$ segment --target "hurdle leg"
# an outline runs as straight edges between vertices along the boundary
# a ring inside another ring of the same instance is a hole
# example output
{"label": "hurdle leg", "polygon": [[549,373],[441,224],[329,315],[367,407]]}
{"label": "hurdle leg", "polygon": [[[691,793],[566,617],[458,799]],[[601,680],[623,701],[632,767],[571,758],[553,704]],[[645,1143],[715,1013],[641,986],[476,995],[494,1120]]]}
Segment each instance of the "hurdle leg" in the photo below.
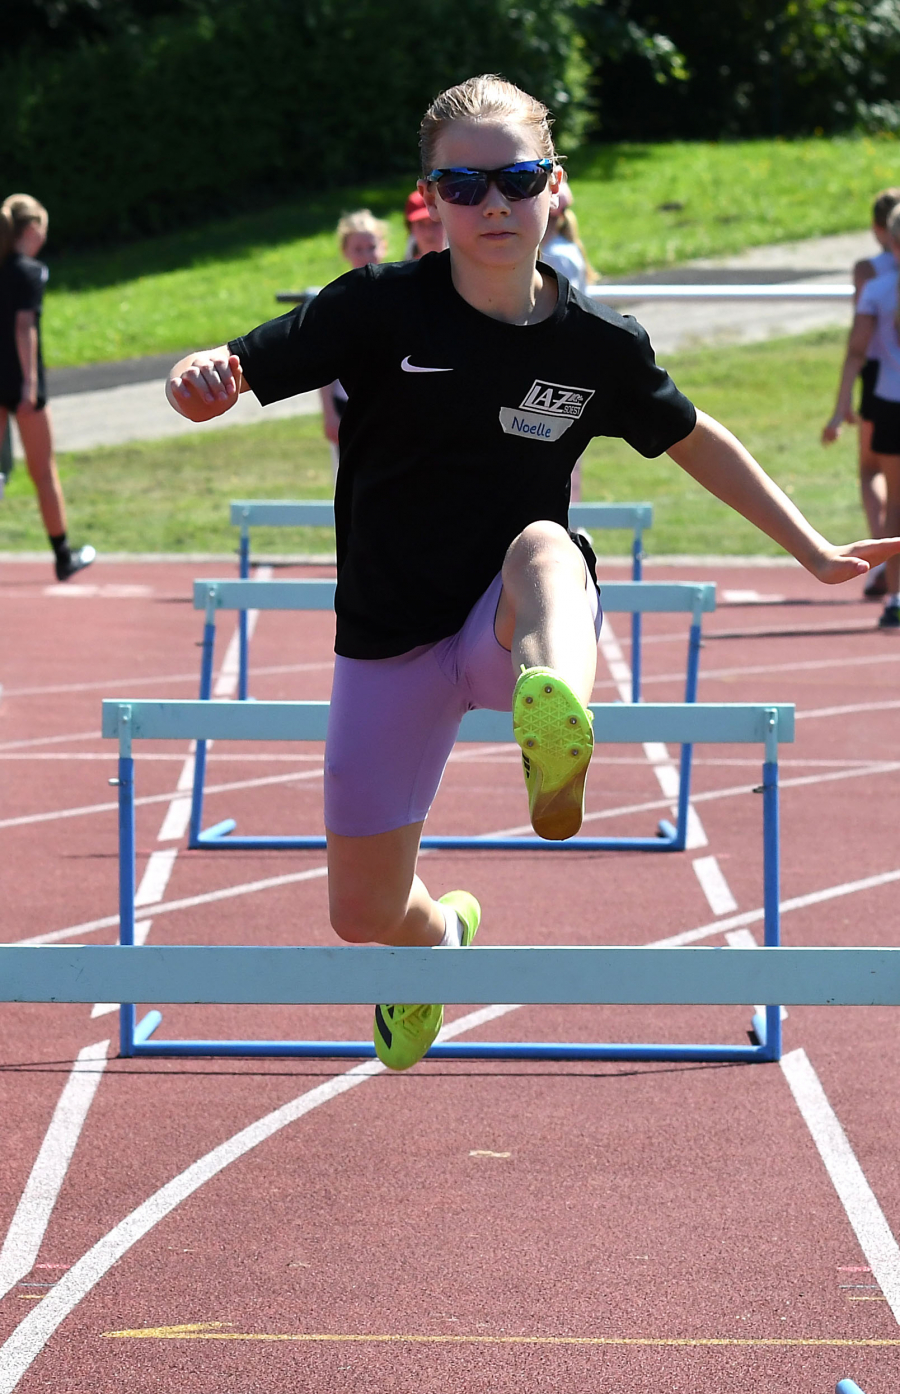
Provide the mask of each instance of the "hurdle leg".
{"label": "hurdle leg", "polygon": [[[133,947],[135,940],[135,826],[134,803],[134,761],[130,755],[124,756],[120,753],[118,764],[118,829],[119,851],[119,945]],[[119,1009],[120,1023],[120,1056],[128,1058],[134,1055],[135,1004],[121,1004]]]}
{"label": "hurdle leg", "polygon": [[[240,610],[238,615],[239,654],[238,700],[247,700],[248,694],[248,627],[246,610]],[[245,522],[241,528],[239,573],[241,579],[249,579],[250,571],[250,549],[249,532]]]}
{"label": "hurdle leg", "polygon": [[[207,741],[199,738],[195,743],[194,771],[189,829],[189,848],[199,847],[202,825],[207,748]],[[211,696],[215,635],[215,623],[208,612],[203,632],[199,700],[210,700]]]}
{"label": "hurdle leg", "polygon": [[[631,640],[632,688],[632,703],[638,703],[641,698],[641,654],[642,614],[636,610],[631,617]],[[641,581],[643,556],[642,545],[642,531],[636,528],[632,546],[632,581]]]}
{"label": "hurdle leg", "polygon": [[[685,850],[687,841],[692,765],[693,746],[685,743],[681,748],[679,774],[679,789],[676,822],[675,827],[666,820],[660,820],[659,831],[662,837],[667,839],[672,850]],[[699,663],[701,643],[701,630],[699,616],[695,616],[690,628],[684,702],[696,704],[698,691]]]}
{"label": "hurdle leg", "polygon": [[[776,715],[772,713],[770,718],[772,723],[763,770],[762,794],[763,798],[764,889],[764,943],[766,947],[780,947],[780,879],[778,783]],[[766,1005],[764,1020],[761,1014],[754,1015],[753,1027],[767,1060],[777,1061],[781,1059],[782,1045],[781,1009],[779,1005]]]}

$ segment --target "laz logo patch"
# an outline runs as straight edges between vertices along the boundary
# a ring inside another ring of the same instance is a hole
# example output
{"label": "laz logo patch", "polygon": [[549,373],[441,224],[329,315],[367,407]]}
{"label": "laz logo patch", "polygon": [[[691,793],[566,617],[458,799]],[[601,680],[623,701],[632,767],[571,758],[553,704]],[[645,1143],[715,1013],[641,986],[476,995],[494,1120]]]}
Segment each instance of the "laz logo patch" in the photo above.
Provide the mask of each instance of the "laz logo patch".
{"label": "laz logo patch", "polygon": [[567,387],[559,384],[535,380],[521,404],[521,408],[554,416],[577,419],[581,417],[586,406],[594,393],[593,389]]}

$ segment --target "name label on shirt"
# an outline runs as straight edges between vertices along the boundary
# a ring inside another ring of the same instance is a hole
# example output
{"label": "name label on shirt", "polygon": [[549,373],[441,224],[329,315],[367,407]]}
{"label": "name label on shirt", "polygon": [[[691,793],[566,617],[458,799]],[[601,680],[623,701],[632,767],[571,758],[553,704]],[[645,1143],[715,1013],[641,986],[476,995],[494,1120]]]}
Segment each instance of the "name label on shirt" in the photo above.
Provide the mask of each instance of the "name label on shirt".
{"label": "name label on shirt", "polygon": [[501,407],[499,417],[504,433],[527,437],[536,440],[557,441],[573,423],[574,417],[570,416],[549,417],[525,410]]}

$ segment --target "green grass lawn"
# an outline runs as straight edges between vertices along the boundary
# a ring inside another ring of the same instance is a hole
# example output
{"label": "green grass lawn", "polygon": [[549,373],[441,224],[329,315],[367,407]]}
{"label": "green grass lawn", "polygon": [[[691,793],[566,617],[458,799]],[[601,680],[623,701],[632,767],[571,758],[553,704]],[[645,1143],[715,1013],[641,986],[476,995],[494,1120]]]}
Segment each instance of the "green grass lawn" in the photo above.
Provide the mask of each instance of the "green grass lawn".
{"label": "green grass lawn", "polygon": [[[330,460],[318,417],[303,417],[205,434],[63,455],[60,462],[74,540],[90,540],[102,551],[229,551],[236,546],[236,532],[228,523],[228,502],[235,497],[327,498],[332,490]],[[825,536],[847,543],[866,532],[857,492],[854,431],[826,451],[819,445],[819,432],[832,406],[844,335],[831,331],[751,346],[701,350],[673,356],[665,363],[680,386],[700,407],[729,425]],[[780,549],[699,487],[665,456],[648,462],[619,440],[594,440],[586,454],[585,499],[604,501],[653,501],[656,520],[647,540],[649,553],[778,554]],[[25,468],[18,466],[0,509],[0,549],[31,549],[46,546]],[[259,529],[254,535],[254,553],[327,551],[333,549],[333,535],[317,530]],[[599,551],[626,554],[630,540],[622,533],[597,534]]]}
{"label": "green grass lawn", "polygon": [[[303,190],[295,202],[218,221],[207,226],[92,253],[56,257],[48,246],[51,275],[44,325],[47,361],[57,367],[181,350],[219,343],[275,314],[274,292],[327,283],[345,268],[334,241],[334,227],[341,212],[367,205],[390,223],[390,257],[401,257],[405,239],[400,210],[415,178],[411,170],[409,180],[324,192]],[[592,263],[605,275],[621,275],[697,257],[733,253],[753,245],[859,229],[867,225],[872,196],[880,187],[898,182],[900,139],[875,138],[587,146],[570,160],[569,169],[583,235]]]}

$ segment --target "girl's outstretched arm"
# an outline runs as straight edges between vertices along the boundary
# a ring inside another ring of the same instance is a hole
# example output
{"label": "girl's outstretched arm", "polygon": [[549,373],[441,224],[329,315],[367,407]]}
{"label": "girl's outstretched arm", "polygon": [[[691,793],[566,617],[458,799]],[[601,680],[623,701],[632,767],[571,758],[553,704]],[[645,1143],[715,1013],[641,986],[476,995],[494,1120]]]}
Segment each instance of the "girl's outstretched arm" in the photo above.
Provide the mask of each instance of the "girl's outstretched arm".
{"label": "girl's outstretched arm", "polygon": [[853,385],[867,358],[867,352],[876,324],[876,316],[856,313],[851,329],[841,375],[835,410],[822,432],[822,443],[827,444],[836,440],[843,422],[853,422],[852,397]]}
{"label": "girl's outstretched arm", "polygon": [[670,457],[708,490],[747,519],[791,554],[812,574],[825,583],[834,584],[856,577],[900,550],[900,537],[861,541],[844,546],[832,545],[809,524],[801,512],[729,431],[709,416],[698,411],[696,427],[688,436],[668,450]]}
{"label": "girl's outstretched arm", "polygon": [[204,422],[222,414],[234,406],[240,393],[248,389],[249,385],[243,375],[239,357],[230,353],[227,345],[185,356],[171,369],[166,385],[166,396],[171,406],[182,415],[195,422]]}

